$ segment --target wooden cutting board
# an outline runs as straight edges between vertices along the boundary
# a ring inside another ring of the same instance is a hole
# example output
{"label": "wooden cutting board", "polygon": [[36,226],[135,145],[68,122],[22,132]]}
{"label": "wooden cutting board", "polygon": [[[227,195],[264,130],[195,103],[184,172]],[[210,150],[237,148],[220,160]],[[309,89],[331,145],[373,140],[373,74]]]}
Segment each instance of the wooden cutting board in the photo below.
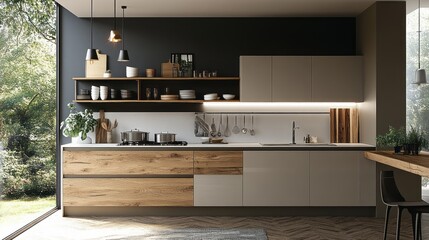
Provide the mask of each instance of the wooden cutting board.
{"label": "wooden cutting board", "polygon": [[356,108],[331,108],[330,111],[330,139],[331,143],[359,143],[359,129],[358,112]]}
{"label": "wooden cutting board", "polygon": [[100,117],[97,119],[96,134],[96,143],[107,143],[107,130],[106,130],[101,126],[102,122],[104,122],[108,125],[110,125],[110,120],[105,118],[105,114],[104,110],[100,110],[99,113]]}
{"label": "wooden cutting board", "polygon": [[107,68],[107,54],[101,54],[99,50],[97,48],[97,55],[99,60],[89,61],[85,61],[85,76],[88,77],[103,77],[103,75],[105,72]]}

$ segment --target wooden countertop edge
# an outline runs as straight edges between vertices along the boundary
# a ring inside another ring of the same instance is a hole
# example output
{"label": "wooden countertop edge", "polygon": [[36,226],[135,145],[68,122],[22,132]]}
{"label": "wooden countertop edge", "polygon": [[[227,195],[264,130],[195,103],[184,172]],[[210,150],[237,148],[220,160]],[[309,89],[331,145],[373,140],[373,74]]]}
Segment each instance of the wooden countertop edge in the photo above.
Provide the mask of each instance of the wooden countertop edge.
{"label": "wooden countertop edge", "polygon": [[426,177],[429,177],[429,154],[425,153],[418,155],[397,155],[390,151],[365,151],[364,154],[365,158],[390,166],[418,175]]}
{"label": "wooden countertop edge", "polygon": [[160,146],[154,147],[147,146],[141,147],[129,147],[125,146],[109,147],[67,147],[65,146],[61,149],[64,151],[173,151],[171,150],[178,151],[237,151],[370,151],[376,149],[373,147],[310,147],[248,147],[198,147],[176,146],[168,146],[164,147]]}

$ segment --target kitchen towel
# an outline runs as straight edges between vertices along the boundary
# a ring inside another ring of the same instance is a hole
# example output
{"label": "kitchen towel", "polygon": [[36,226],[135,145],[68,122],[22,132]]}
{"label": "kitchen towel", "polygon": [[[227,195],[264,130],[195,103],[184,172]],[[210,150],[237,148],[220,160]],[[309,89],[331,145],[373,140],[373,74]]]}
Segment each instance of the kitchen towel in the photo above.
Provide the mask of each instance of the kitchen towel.
{"label": "kitchen towel", "polygon": [[355,108],[330,108],[330,139],[331,143],[359,143],[359,129],[358,110]]}

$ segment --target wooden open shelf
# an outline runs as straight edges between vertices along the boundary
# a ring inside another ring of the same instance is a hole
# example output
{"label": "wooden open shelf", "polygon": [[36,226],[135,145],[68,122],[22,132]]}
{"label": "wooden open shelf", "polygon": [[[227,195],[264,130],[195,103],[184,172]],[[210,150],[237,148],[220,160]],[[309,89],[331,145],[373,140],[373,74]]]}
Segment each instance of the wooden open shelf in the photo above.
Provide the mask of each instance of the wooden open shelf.
{"label": "wooden open shelf", "polygon": [[230,81],[238,81],[241,79],[238,77],[207,77],[203,78],[195,77],[175,77],[171,78],[159,77],[150,77],[152,78],[144,77],[110,77],[111,78],[95,77],[88,78],[84,77],[76,77],[72,79],[74,80],[85,81],[118,81],[124,80],[128,81],[133,80],[139,81],[140,80],[145,80],[176,81],[190,80],[195,81],[217,81],[221,80]]}
{"label": "wooden open shelf", "polygon": [[212,100],[208,101],[206,100],[73,100],[73,102],[78,103],[195,103],[214,102],[239,102],[239,100]]}
{"label": "wooden open shelf", "polygon": [[[108,78],[100,77],[74,77],[75,93],[75,99],[78,93],[78,81],[85,85],[91,84],[91,81],[97,81],[110,87],[114,85],[116,89],[122,89],[123,85],[128,87],[124,89],[130,89],[136,93],[136,98],[131,100],[130,99],[124,100],[80,100],[76,99],[72,102],[79,103],[193,103],[216,102],[239,102],[239,98],[234,100],[213,100],[209,101],[201,100],[145,100],[143,90],[146,85],[150,86],[157,85],[165,87],[167,85],[175,85],[177,91],[177,86],[187,86],[183,89],[193,89],[188,86],[198,85],[201,86],[212,86],[219,91],[219,86],[230,86],[232,85],[239,86],[240,77],[171,77],[150,77],[152,78],[144,77],[112,77]],[[199,90],[208,93],[212,92],[207,88],[203,90],[200,88]],[[238,94],[237,89],[229,93]],[[196,96],[201,99],[203,96]],[[215,81],[221,81],[220,83],[216,83]],[[194,87],[198,90],[198,86]],[[167,81],[175,81],[173,82],[169,82]],[[182,80],[183,84],[180,83]]]}

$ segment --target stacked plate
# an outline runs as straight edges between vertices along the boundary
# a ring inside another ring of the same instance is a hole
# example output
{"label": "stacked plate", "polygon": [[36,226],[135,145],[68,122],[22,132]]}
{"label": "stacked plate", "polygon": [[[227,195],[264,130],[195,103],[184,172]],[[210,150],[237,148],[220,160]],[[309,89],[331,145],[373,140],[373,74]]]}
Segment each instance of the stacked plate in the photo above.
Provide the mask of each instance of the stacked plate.
{"label": "stacked plate", "polygon": [[101,100],[106,100],[108,97],[108,87],[106,86],[100,86],[100,96]]}
{"label": "stacked plate", "polygon": [[132,67],[126,66],[126,76],[129,77],[137,77],[139,72],[139,69],[135,67]]}
{"label": "stacked plate", "polygon": [[204,96],[204,100],[218,100],[219,98],[217,93],[211,93],[209,94],[205,94]]}
{"label": "stacked plate", "polygon": [[97,86],[91,86],[91,96],[92,100],[98,100],[100,95],[100,88]]}
{"label": "stacked plate", "polygon": [[133,99],[133,91],[129,90],[125,90],[124,89],[120,90],[121,94],[121,98],[125,100],[129,99]]}
{"label": "stacked plate", "polygon": [[179,90],[180,98],[180,99],[187,100],[192,100],[196,98],[195,94],[195,90]]}
{"label": "stacked plate", "polygon": [[161,100],[177,100],[179,99],[179,95],[161,95]]}

